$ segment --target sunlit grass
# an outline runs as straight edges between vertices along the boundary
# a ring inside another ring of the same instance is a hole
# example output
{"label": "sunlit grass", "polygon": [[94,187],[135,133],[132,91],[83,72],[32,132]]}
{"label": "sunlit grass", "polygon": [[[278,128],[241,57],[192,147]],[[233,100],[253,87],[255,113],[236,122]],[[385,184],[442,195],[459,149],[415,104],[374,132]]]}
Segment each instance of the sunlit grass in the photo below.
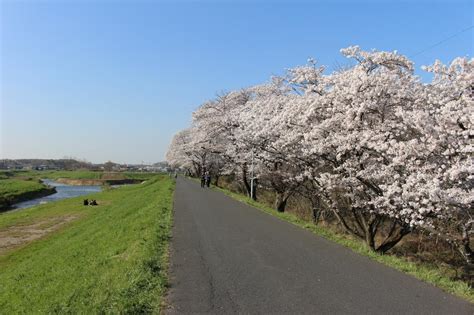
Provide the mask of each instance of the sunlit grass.
{"label": "sunlit grass", "polygon": [[172,219],[172,195],[174,183],[164,175],[142,184],[115,189],[89,196],[99,201],[99,207],[83,206],[81,197],[61,201],[6,214],[0,215],[0,230],[15,225],[22,225],[40,221],[50,217],[73,215],[79,217],[51,234],[26,246],[13,250],[0,258],[0,313],[10,314],[15,313],[127,313],[158,312],[167,283],[166,275],[168,244]]}
{"label": "sunlit grass", "polygon": [[36,180],[5,179],[0,179],[0,209],[7,206],[19,201],[26,200],[44,195],[53,192],[53,190],[44,185],[40,182]]}

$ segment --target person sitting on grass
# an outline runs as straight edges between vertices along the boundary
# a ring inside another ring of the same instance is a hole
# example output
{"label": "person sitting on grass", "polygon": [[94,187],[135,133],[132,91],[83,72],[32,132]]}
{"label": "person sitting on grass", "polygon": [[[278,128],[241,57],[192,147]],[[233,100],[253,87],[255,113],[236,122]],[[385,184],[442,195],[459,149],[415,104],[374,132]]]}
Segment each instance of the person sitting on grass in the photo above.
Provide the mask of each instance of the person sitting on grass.
{"label": "person sitting on grass", "polygon": [[85,206],[89,205],[89,203],[88,199],[84,199],[83,201],[83,205]]}
{"label": "person sitting on grass", "polygon": [[98,205],[97,201],[96,200],[92,200],[90,203],[90,205],[94,206]]}

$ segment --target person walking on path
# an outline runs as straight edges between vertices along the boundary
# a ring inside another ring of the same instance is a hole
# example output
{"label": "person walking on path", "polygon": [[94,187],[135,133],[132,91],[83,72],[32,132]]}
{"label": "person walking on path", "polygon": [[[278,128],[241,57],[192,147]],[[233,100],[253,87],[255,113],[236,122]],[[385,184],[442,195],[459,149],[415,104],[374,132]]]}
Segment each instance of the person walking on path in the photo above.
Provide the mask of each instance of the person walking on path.
{"label": "person walking on path", "polygon": [[206,175],[206,177],[205,181],[206,185],[209,189],[210,186],[211,178],[209,171]]}
{"label": "person walking on path", "polygon": [[205,187],[206,175],[203,173],[201,176],[201,187],[203,188]]}

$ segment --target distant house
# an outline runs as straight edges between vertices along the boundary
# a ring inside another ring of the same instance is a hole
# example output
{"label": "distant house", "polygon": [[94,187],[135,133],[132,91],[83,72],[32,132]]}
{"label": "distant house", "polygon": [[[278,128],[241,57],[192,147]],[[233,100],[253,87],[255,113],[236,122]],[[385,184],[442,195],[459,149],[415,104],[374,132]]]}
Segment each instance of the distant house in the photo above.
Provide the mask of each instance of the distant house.
{"label": "distant house", "polygon": [[51,165],[40,165],[33,168],[36,170],[40,170],[38,171],[47,170],[59,170],[59,167]]}

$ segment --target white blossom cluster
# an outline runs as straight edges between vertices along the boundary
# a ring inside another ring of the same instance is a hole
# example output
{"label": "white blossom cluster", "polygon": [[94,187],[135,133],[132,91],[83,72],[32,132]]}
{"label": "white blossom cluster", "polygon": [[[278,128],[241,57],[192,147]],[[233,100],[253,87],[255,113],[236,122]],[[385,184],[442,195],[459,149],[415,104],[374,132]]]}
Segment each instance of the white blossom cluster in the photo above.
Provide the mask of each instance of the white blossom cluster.
{"label": "white blossom cluster", "polygon": [[[170,165],[198,170],[214,168],[219,173],[243,176],[250,171],[251,156],[254,155],[254,171],[261,180],[267,179],[278,193],[289,193],[305,182],[311,182],[315,194],[339,215],[345,214],[338,210],[342,200],[356,216],[362,232],[371,229],[369,225],[386,219],[394,221],[405,231],[418,227],[429,229],[454,240],[465,240],[473,233],[474,175],[473,153],[474,89],[474,59],[457,58],[448,66],[438,61],[423,69],[434,74],[433,82],[426,84],[413,74],[414,64],[406,57],[395,52],[363,51],[357,46],[341,49],[341,53],[355,62],[354,66],[329,74],[312,59],[306,66],[289,69],[284,77],[273,78],[270,83],[224,94],[202,105],[194,112],[192,125],[175,136],[166,155]],[[447,226],[454,227],[460,234],[456,236]]]}

